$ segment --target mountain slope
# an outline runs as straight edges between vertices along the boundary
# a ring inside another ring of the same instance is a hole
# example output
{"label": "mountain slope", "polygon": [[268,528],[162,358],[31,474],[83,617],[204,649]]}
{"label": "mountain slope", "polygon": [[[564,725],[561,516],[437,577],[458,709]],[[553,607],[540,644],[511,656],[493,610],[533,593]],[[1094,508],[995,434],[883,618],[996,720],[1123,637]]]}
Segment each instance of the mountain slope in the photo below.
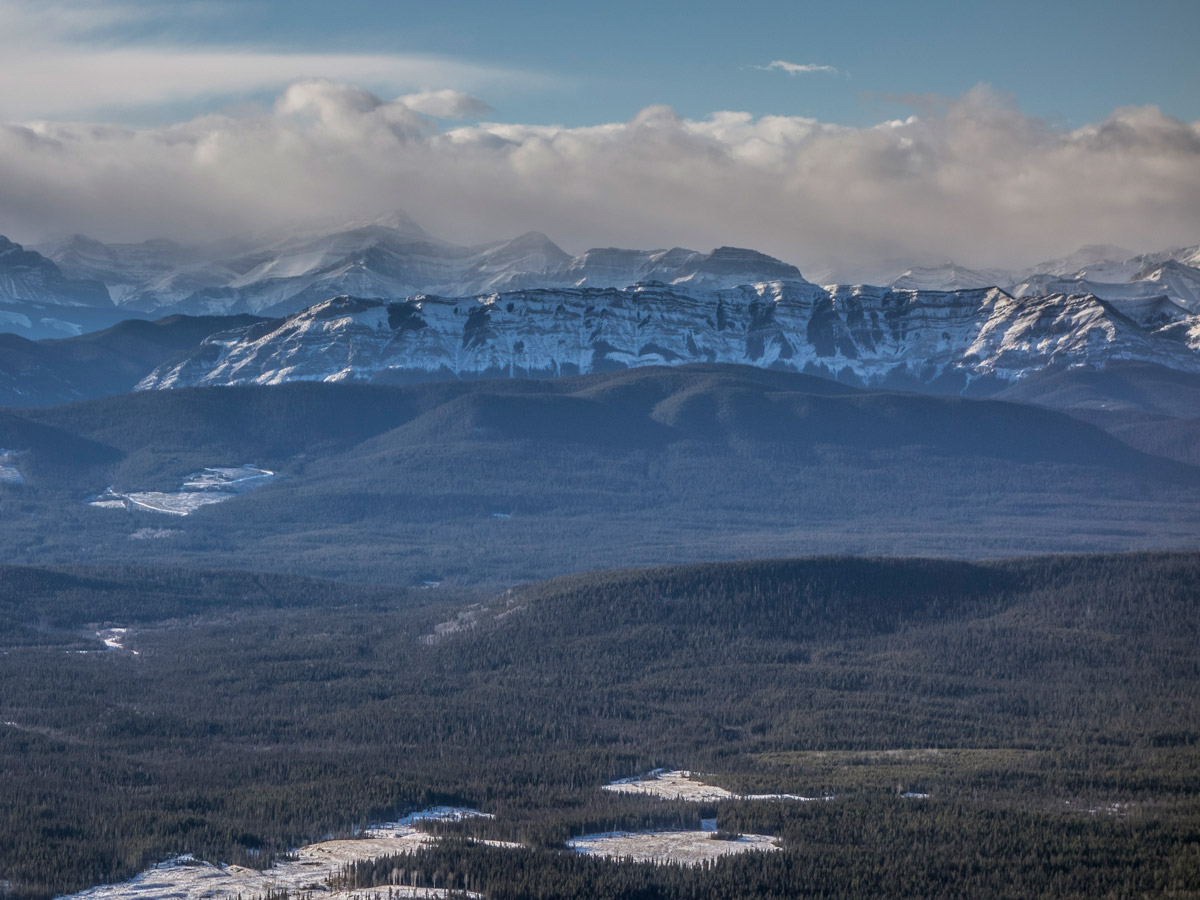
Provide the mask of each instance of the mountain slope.
{"label": "mountain slope", "polygon": [[[823,378],[745,367],[707,365],[643,368],[556,379],[446,381],[400,387],[312,383],[146,392],[11,414],[13,428],[0,421],[0,448],[31,453],[15,458],[28,484],[0,490],[0,504],[20,505],[23,515],[0,517],[0,534],[13,562],[141,560],[319,574],[358,580],[503,582],[616,565],[820,552],[948,553],[984,557],[1016,552],[1193,546],[1200,531],[1200,471],[1143,454],[1064,414],[1022,405],[854,389]],[[83,500],[111,485],[118,492],[176,490],[185,477],[208,466],[236,466],[248,463],[285,475],[260,490],[181,518],[85,506]],[[17,423],[53,428],[103,449],[71,469],[37,470],[37,448],[23,443]],[[146,529],[167,529],[160,540],[137,540]]]}
{"label": "mountain slope", "polygon": [[191,350],[210,333],[249,325],[258,320],[248,316],[217,318],[171,316],[158,321],[126,320],[105,330],[64,339],[44,339],[36,342],[11,334],[0,334],[0,404],[7,406],[44,406],[130,391],[143,377],[181,352]]}
{"label": "mountain slope", "polygon": [[1098,425],[1121,440],[1145,452],[1200,466],[1200,376],[1142,363],[1114,364],[1100,371],[1074,370],[1042,373],[1011,386],[997,395],[1000,399],[1036,404],[1064,411],[1077,418]]}

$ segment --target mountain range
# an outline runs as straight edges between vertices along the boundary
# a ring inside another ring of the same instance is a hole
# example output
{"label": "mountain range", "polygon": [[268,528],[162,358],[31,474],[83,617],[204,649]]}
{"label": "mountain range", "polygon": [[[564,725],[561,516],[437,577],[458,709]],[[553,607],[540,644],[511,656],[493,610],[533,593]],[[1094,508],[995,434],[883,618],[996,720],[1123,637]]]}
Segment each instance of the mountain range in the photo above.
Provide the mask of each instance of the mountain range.
{"label": "mountain range", "polygon": [[[1136,255],[1117,247],[1093,246],[1017,273],[955,266],[907,269],[889,285],[815,285],[792,266],[755,251],[725,247],[713,251],[593,249],[572,258],[540,233],[474,247],[457,246],[432,236],[399,213],[385,219],[315,226],[276,236],[187,246],[163,240],[109,245],[77,236],[32,250],[0,242],[0,315],[14,333],[0,337],[0,402],[13,406],[38,406],[130,391],[195,386],[268,385],[300,380],[394,383],[498,377],[551,377],[653,365],[730,363],[819,375],[851,385],[970,396],[1004,395],[1026,385],[1022,399],[1042,402],[1041,382],[1075,372],[1116,372],[1106,380],[1045,392],[1049,405],[1076,410],[1109,429],[1148,426],[1131,439],[1141,447],[1151,418],[1168,431],[1154,447],[1191,461],[1178,422],[1193,418],[1190,389],[1178,385],[1200,374],[1199,247]],[[1129,371],[1158,373],[1131,389]]]}
{"label": "mountain range", "polygon": [[103,281],[116,305],[133,313],[223,314],[233,312],[273,315],[290,313],[337,294],[392,298],[427,292],[459,297],[499,291],[545,287],[623,287],[646,281],[714,287],[801,277],[797,268],[755,251],[724,247],[707,254],[680,248],[651,251],[595,248],[573,258],[541,233],[531,232],[513,239],[472,246],[458,246],[432,236],[402,213],[377,220],[345,223],[335,227],[298,229],[284,237],[235,239],[203,246],[183,246],[163,239],[133,244],[105,244],[79,234],[41,247],[41,252],[72,277]]}
{"label": "mountain range", "polygon": [[[181,244],[163,238],[136,243],[105,243],[83,235],[73,235],[26,249],[7,241],[0,245],[0,305],[35,304],[103,309],[120,318],[158,316],[172,313],[286,315],[338,294],[388,299],[424,294],[457,297],[542,288],[625,287],[655,281],[686,290],[724,288],[753,283],[802,280],[796,267],[753,250],[725,247],[706,253],[680,248],[649,250],[595,248],[572,257],[544,235],[533,231],[512,239],[469,246],[457,245],[431,235],[402,212],[376,219],[310,224],[283,234],[237,236],[209,243]],[[1140,255],[1112,246],[1087,246],[1070,256],[1041,263],[1024,270],[972,269],[949,262],[939,266],[908,268],[883,285],[899,289],[954,290],[999,287],[1016,296],[1092,293],[1104,300],[1120,300],[1164,296],[1195,312],[1200,294],[1200,245]],[[29,336],[51,336],[54,324],[41,326],[36,317],[6,323]]]}

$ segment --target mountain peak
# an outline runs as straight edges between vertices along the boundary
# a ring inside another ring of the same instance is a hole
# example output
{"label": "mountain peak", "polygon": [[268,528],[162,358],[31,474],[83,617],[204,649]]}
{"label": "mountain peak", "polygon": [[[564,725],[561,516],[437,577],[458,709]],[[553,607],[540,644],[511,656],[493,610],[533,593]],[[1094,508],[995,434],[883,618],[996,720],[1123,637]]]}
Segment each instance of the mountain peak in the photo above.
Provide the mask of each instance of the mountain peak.
{"label": "mountain peak", "polygon": [[431,237],[407,212],[398,209],[372,220],[369,224],[385,227],[409,236],[427,238]]}

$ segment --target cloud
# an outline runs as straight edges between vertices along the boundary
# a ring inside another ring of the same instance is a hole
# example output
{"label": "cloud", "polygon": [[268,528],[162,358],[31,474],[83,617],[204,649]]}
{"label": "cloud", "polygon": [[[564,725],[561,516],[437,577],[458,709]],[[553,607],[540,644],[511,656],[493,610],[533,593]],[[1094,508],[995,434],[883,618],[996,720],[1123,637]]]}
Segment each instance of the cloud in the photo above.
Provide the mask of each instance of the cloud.
{"label": "cloud", "polygon": [[227,5],[184,2],[103,3],[87,0],[33,3],[28,0],[0,0],[0,34],[5,34],[5,52],[0,55],[0,83],[15,87],[0,93],[0,119],[89,117],[96,111],[134,110],[203,98],[230,98],[279,89],[299,79],[316,78],[370,85],[378,89],[426,88],[435,84],[444,90],[425,92],[425,102],[429,115],[472,116],[488,111],[482,103],[455,105],[450,93],[484,86],[536,84],[539,76],[430,54],[388,54],[301,52],[268,47],[191,45],[170,37],[129,37],[159,22],[173,22],[228,13]]}
{"label": "cloud", "polygon": [[827,65],[811,64],[799,64],[781,60],[775,60],[764,66],[757,66],[753,67],[763,71],[781,70],[791,75],[813,73],[821,73],[838,74],[839,70],[835,67]]}
{"label": "cloud", "polygon": [[273,104],[146,129],[104,124],[33,123],[0,125],[0,232],[19,239],[80,231],[105,239],[214,238],[320,216],[358,217],[403,207],[431,231],[459,241],[483,241],[541,229],[572,251],[592,246],[752,246],[801,265],[840,260],[844,273],[866,278],[879,260],[954,258],[967,265],[1022,265],[1093,242],[1147,249],[1200,242],[1200,123],[1185,123],[1151,107],[1119,108],[1104,120],[1068,130],[1027,115],[988,87],[978,87],[933,114],[850,128],[806,118],[719,112],[693,120],[664,107],[650,107],[629,120],[574,128],[488,121],[445,128],[429,117],[479,108],[457,93],[426,92],[387,99],[361,87],[327,80],[305,80],[286,87]]}
{"label": "cloud", "polygon": [[440,118],[457,119],[482,117],[494,111],[488,104],[477,98],[458,91],[444,89],[410,94],[398,98],[401,103],[419,113]]}

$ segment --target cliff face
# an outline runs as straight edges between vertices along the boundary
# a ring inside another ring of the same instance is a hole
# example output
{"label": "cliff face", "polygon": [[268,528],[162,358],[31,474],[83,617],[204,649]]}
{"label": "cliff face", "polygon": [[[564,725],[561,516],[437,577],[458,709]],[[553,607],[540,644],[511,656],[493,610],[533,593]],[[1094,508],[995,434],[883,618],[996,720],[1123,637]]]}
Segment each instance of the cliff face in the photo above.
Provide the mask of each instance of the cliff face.
{"label": "cliff face", "polygon": [[999,289],[941,292],[862,287],[825,289],[802,281],[778,281],[725,289],[683,290],[658,284],[619,289],[525,290],[464,299],[421,296],[399,302],[337,296],[285,318],[213,335],[188,357],[160,367],[138,385],[141,390],[201,385],[272,384],[295,380],[365,381],[498,376],[555,376],[637,366],[716,362],[829,373],[861,384],[929,384],[941,381],[955,391],[980,378],[1010,382],[1044,367],[1099,366],[1114,360],[1143,360],[1186,371],[1200,371],[1200,356],[1185,341],[1187,319],[1176,316],[1171,326],[1145,326],[1091,295],[1014,298]]}

